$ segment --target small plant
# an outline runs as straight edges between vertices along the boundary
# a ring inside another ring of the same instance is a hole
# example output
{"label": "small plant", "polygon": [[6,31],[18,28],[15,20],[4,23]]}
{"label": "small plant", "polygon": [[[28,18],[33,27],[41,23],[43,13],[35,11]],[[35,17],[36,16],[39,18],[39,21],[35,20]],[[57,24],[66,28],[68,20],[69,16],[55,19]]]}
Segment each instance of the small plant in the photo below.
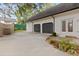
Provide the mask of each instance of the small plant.
{"label": "small plant", "polygon": [[55,48],[59,48],[59,42],[58,41],[53,39],[54,40],[49,40],[49,44],[53,45]]}
{"label": "small plant", "polygon": [[68,51],[66,52],[69,52],[71,54],[77,54],[76,48],[77,50],[77,45],[73,44],[70,44],[70,47]]}
{"label": "small plant", "polygon": [[59,45],[59,49],[63,51],[68,52],[71,54],[76,54],[76,52],[77,44],[76,46],[70,38],[70,40],[68,39],[64,39],[64,38],[60,40]]}
{"label": "small plant", "polygon": [[59,49],[64,51],[68,50],[66,49],[69,48],[69,40],[67,40],[63,38],[62,38],[59,43]]}
{"label": "small plant", "polygon": [[54,33],[53,31],[52,36],[55,36],[56,38],[57,35],[55,31]]}

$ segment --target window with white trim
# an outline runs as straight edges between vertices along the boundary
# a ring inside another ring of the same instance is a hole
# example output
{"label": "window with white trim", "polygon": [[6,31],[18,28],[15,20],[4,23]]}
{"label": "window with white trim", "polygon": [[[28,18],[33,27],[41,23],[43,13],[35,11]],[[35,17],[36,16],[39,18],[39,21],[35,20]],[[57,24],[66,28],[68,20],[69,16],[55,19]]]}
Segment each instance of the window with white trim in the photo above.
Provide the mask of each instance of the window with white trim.
{"label": "window with white trim", "polygon": [[66,32],[66,21],[62,21],[62,32]]}
{"label": "window with white trim", "polygon": [[68,20],[68,32],[73,32],[73,20]]}

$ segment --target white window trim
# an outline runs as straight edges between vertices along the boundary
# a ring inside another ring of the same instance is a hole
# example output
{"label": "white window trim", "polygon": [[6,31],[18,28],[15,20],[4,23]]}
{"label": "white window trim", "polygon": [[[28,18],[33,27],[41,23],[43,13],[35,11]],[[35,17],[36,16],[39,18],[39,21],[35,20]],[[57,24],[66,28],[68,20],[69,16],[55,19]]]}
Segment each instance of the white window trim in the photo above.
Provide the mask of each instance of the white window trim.
{"label": "white window trim", "polygon": [[[70,32],[68,30],[68,21],[71,20],[73,21],[74,18],[69,18],[67,19],[63,19],[62,21],[66,21],[66,31],[62,31],[62,29],[60,30],[64,33],[68,32],[71,33],[74,31]],[[61,23],[61,29],[62,27],[62,22]],[[73,25],[74,25],[74,24],[73,23]],[[74,26],[73,27],[74,29]]]}

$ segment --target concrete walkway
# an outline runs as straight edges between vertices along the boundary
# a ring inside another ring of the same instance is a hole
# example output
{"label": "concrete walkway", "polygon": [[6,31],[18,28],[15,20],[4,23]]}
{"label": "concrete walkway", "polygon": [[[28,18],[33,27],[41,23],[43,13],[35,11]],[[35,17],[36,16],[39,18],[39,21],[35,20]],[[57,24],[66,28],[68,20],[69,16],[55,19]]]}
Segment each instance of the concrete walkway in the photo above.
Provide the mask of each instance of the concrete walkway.
{"label": "concrete walkway", "polygon": [[36,55],[41,56],[64,56],[69,55],[65,53],[58,50],[54,48],[45,41],[45,39],[49,36],[45,34],[42,34],[32,33],[22,32],[18,32],[20,33],[15,33],[9,36],[1,37],[0,38],[0,55],[11,56],[9,55],[14,56],[38,56]]}

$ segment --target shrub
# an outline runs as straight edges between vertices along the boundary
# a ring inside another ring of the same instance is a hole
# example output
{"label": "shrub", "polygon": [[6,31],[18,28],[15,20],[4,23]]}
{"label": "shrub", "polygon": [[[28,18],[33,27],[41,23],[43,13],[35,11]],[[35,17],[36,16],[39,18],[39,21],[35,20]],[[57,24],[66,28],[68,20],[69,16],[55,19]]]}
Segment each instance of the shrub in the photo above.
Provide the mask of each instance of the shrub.
{"label": "shrub", "polygon": [[70,40],[68,39],[62,38],[59,43],[59,49],[64,51],[67,52],[72,53],[70,54],[75,54],[76,52],[77,44],[76,46],[70,38]]}
{"label": "shrub", "polygon": [[48,38],[47,39],[48,43],[54,46],[54,47],[66,52],[67,52],[74,55],[78,55],[79,53],[79,46],[75,44],[72,38],[68,38],[64,37],[66,38],[61,38],[60,40],[56,40],[56,37],[51,37],[53,38],[50,37]]}
{"label": "shrub", "polygon": [[77,46],[76,51],[78,55],[79,53],[79,46]]}
{"label": "shrub", "polygon": [[54,33],[53,31],[52,36],[55,36],[56,38],[57,35],[55,31]]}
{"label": "shrub", "polygon": [[70,47],[67,52],[71,53],[72,54],[76,54],[77,53],[76,48],[77,50],[77,45],[73,44],[70,44]]}
{"label": "shrub", "polygon": [[59,48],[59,42],[56,40],[49,40],[49,44],[53,45],[55,48]]}

